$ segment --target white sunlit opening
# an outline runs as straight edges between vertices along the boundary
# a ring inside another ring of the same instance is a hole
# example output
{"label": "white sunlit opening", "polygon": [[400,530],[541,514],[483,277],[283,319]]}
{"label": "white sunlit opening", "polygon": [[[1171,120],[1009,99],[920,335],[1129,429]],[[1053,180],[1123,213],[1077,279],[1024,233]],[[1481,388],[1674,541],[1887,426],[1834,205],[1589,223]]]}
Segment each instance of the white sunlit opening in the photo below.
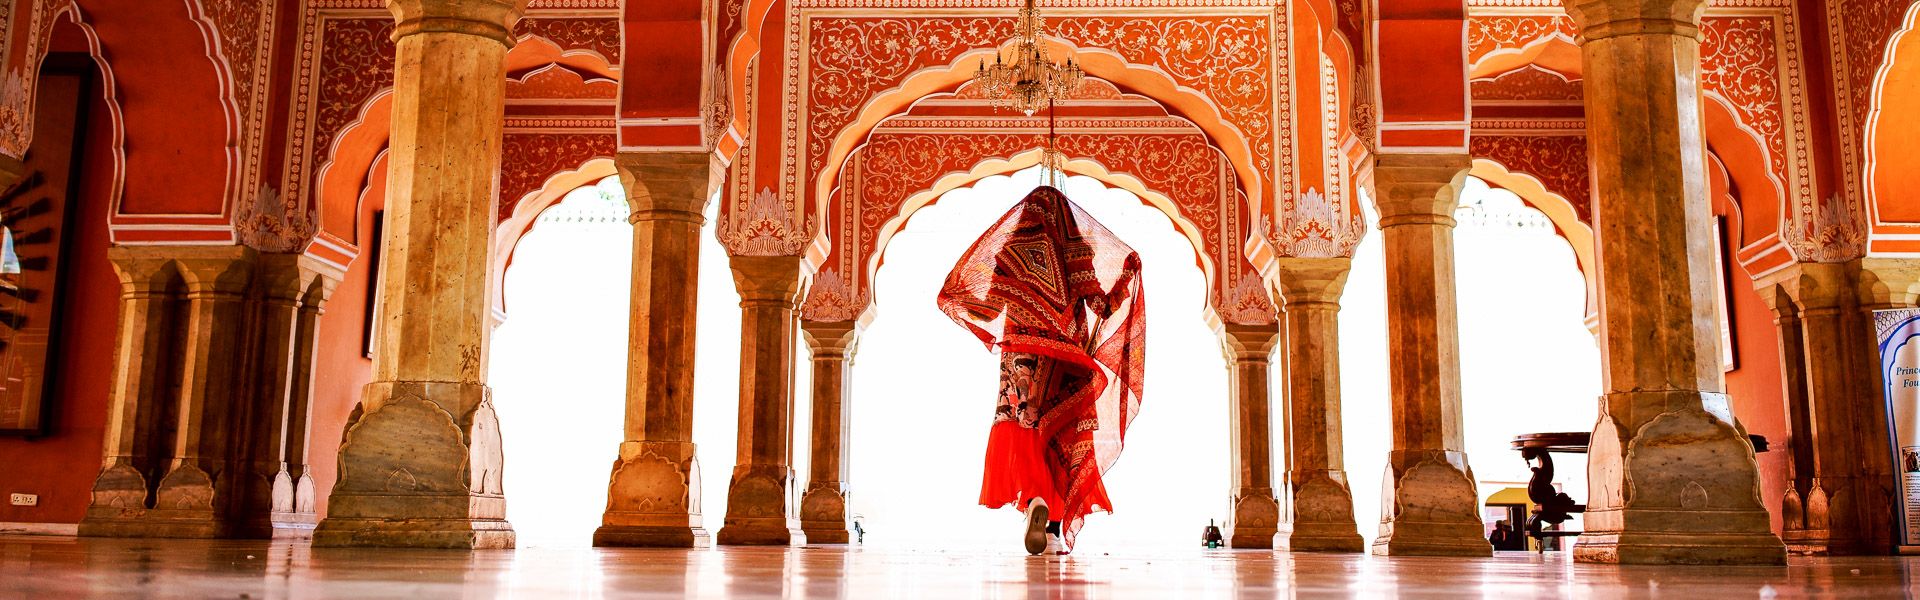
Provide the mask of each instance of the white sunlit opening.
{"label": "white sunlit opening", "polygon": [[[1036,167],[1007,176],[986,177],[969,188],[955,189],[916,213],[887,245],[874,290],[876,316],[858,342],[852,375],[851,511],[860,515],[868,544],[933,549],[982,546],[1018,551],[1021,519],[1013,509],[991,510],[977,505],[986,443],[999,376],[997,360],[986,348],[937,309],[935,295],[960,254],[991,224],[1041,182],[1044,171]],[[1206,520],[1226,517],[1229,457],[1226,365],[1219,340],[1203,320],[1207,286],[1190,241],[1176,231],[1167,215],[1124,190],[1110,189],[1094,178],[1075,176],[1067,180],[1062,191],[1141,255],[1148,307],[1147,382],[1141,412],[1107,481],[1116,512],[1093,514],[1080,534],[1078,551],[1095,553],[1123,547],[1196,547]]]}

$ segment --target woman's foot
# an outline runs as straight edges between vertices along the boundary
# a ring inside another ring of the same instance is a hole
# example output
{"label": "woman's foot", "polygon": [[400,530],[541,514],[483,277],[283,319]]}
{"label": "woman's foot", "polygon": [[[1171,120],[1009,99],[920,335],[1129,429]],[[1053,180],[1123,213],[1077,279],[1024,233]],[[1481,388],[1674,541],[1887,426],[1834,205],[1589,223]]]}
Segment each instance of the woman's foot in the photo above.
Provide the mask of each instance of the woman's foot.
{"label": "woman's foot", "polygon": [[1046,529],[1049,522],[1049,509],[1044,501],[1037,498],[1031,501],[1027,509],[1027,525],[1024,537],[1025,549],[1032,555],[1039,555],[1050,550],[1050,539],[1056,538],[1047,533]]}
{"label": "woman's foot", "polygon": [[1067,555],[1069,552],[1062,539],[1059,535],[1051,534],[1047,534],[1047,542],[1044,550],[1045,554],[1052,555]]}

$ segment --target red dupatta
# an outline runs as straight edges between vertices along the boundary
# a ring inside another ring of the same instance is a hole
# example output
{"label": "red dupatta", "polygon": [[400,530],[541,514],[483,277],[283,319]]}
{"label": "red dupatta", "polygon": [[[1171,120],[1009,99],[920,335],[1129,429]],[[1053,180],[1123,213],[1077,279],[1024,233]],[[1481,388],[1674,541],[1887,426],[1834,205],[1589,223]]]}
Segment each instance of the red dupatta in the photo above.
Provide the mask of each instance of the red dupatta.
{"label": "red dupatta", "polygon": [[1034,353],[1085,368],[1093,381],[1058,399],[1038,423],[1039,436],[1063,451],[1066,489],[1062,491],[1065,507],[1053,507],[1054,517],[1062,522],[1062,538],[1070,548],[1084,517],[1095,509],[1111,512],[1111,506],[1098,506],[1106,497],[1101,475],[1117,461],[1128,428],[1139,410],[1144,381],[1145,306],[1138,254],[1053,187],[1038,187],[990,227],[956,263],[937,298],[941,310],[995,351]]}

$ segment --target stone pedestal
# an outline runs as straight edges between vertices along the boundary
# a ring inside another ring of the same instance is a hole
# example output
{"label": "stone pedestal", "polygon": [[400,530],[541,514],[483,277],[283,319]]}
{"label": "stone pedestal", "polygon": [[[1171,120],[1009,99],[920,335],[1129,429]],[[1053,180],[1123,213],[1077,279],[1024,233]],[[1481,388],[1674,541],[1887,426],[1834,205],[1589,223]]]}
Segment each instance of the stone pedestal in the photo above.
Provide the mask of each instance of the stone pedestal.
{"label": "stone pedestal", "polygon": [[810,478],[800,505],[801,525],[807,541],[814,544],[846,544],[850,540],[847,505],[849,495],[847,449],[851,395],[849,385],[852,362],[851,355],[857,339],[857,327],[854,321],[823,322],[803,320],[802,329],[812,352],[812,385]]}
{"label": "stone pedestal", "polygon": [[86,536],[218,538],[243,533],[235,524],[248,469],[240,450],[233,447],[245,427],[246,404],[240,397],[238,356],[245,354],[245,298],[251,282],[255,252],[239,246],[179,248],[115,248],[109,251],[123,282],[120,340],[103,470],[96,481],[91,505],[78,530]]}
{"label": "stone pedestal", "polygon": [[1586,84],[1588,139],[1593,169],[1605,387],[1589,454],[1590,493],[1584,520],[1586,532],[1575,545],[1576,561],[1618,563],[1780,564],[1786,553],[1760,501],[1758,476],[1753,449],[1722,391],[1719,338],[1711,307],[1719,270],[1714,258],[1699,91],[1699,21],[1703,0],[1565,0],[1579,28]]}
{"label": "stone pedestal", "polygon": [[1760,286],[1763,296],[1773,306],[1781,333],[1782,366],[1791,434],[1787,444],[1793,458],[1794,482],[1783,501],[1784,541],[1794,553],[1838,555],[1885,554],[1892,552],[1897,506],[1892,449],[1886,436],[1858,435],[1862,431],[1887,431],[1887,413],[1882,403],[1858,401],[1883,395],[1874,377],[1879,368],[1870,310],[1863,307],[1856,294],[1860,264],[1856,263],[1801,263],[1771,274]]}
{"label": "stone pedestal", "polygon": [[1228,324],[1221,335],[1229,363],[1233,407],[1230,412],[1233,455],[1231,512],[1223,530],[1230,548],[1273,548],[1276,534],[1280,532],[1283,513],[1272,483],[1273,461],[1271,438],[1271,398],[1268,372],[1272,350],[1282,337],[1279,325],[1246,325]]}
{"label": "stone pedestal", "polygon": [[1373,546],[1374,553],[1398,555],[1489,556],[1492,548],[1482,535],[1477,487],[1463,450],[1453,238],[1454,213],[1471,158],[1462,154],[1391,154],[1377,156],[1373,171],[1385,250],[1389,343],[1389,371],[1393,397],[1393,444],[1383,485],[1381,525]]}
{"label": "stone pedestal", "polygon": [[374,359],[373,377],[346,428],[328,517],[315,529],[315,546],[390,546],[500,549],[514,545],[514,534],[505,519],[499,427],[487,389],[489,244],[494,222],[504,116],[505,57],[526,0],[388,0],[395,19],[396,61],[384,271],[378,283],[385,300],[374,329],[380,351]]}
{"label": "stone pedestal", "polygon": [[733,256],[731,264],[742,306],[738,463],[732,472],[725,521],[717,536],[718,543],[728,545],[800,545],[806,542],[795,513],[795,478],[791,467],[792,391],[792,370],[803,257],[793,256]]}
{"label": "stone pedestal", "polygon": [[616,160],[629,197],[634,238],[625,437],[610,476],[608,508],[594,537],[595,546],[646,546],[691,547],[709,542],[700,508],[700,470],[693,445],[692,426],[699,242],[713,169],[709,152],[680,153],[622,153]]}
{"label": "stone pedestal", "polygon": [[1343,460],[1338,331],[1339,300],[1350,269],[1350,258],[1280,258],[1279,278],[1287,329],[1288,376],[1287,417],[1289,451],[1287,455],[1287,485],[1291,498],[1291,523],[1275,541],[1275,547],[1291,551],[1328,552],[1362,552],[1363,540],[1357,532],[1351,492]]}

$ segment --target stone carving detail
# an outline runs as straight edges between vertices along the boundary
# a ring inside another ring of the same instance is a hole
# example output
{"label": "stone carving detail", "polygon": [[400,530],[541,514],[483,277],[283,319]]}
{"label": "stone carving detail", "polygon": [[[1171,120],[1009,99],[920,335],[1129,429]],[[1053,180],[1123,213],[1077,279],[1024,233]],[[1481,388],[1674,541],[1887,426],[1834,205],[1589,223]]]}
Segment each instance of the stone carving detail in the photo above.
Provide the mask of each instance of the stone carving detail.
{"label": "stone carving detail", "polygon": [[828,268],[818,273],[814,278],[806,299],[801,308],[801,317],[807,321],[827,322],[850,321],[856,319],[867,305],[865,293],[855,292],[845,279],[834,269]]}
{"label": "stone carving detail", "polygon": [[769,188],[763,188],[743,210],[732,214],[723,220],[724,226],[719,233],[720,240],[732,256],[797,256],[807,241],[792,207]]}
{"label": "stone carving detail", "polygon": [[1585,138],[1577,135],[1474,135],[1470,141],[1470,152],[1474,157],[1488,159],[1501,164],[1511,172],[1526,174],[1540,180],[1548,190],[1564,197],[1572,204],[1579,218],[1584,222],[1591,223],[1591,197],[1589,168]]}
{"label": "stone carving detail", "polygon": [[[1282,255],[1312,258],[1350,257],[1363,232],[1362,226],[1356,228],[1356,222],[1347,216],[1347,208],[1314,188],[1310,188],[1292,203],[1292,209],[1283,214],[1284,221],[1272,225],[1271,239]],[[1263,214],[1261,225],[1264,230],[1266,225]]]}
{"label": "stone carving detail", "polygon": [[1865,255],[1867,243],[1867,226],[1863,215],[1852,200],[1836,194],[1819,203],[1813,217],[1805,219],[1795,218],[1788,225],[1788,244],[1794,255],[1802,260],[1817,262],[1843,262]]}
{"label": "stone carving detail", "polygon": [[504,222],[521,200],[542,188],[550,177],[561,172],[578,168],[585,162],[598,158],[612,158],[615,153],[616,140],[612,132],[602,134],[566,133],[508,133],[503,136],[503,154],[497,218]]}
{"label": "stone carving detail", "polygon": [[250,199],[235,209],[233,222],[236,235],[242,244],[263,252],[284,253],[302,251],[315,232],[314,220],[309,210],[296,204],[285,202],[274,188],[263,184]]}
{"label": "stone carving detail", "polygon": [[1238,283],[1234,285],[1227,295],[1227,302],[1219,312],[1227,323],[1246,325],[1269,325],[1275,323],[1277,311],[1269,296],[1264,280],[1255,273],[1245,272],[1238,277]]}

